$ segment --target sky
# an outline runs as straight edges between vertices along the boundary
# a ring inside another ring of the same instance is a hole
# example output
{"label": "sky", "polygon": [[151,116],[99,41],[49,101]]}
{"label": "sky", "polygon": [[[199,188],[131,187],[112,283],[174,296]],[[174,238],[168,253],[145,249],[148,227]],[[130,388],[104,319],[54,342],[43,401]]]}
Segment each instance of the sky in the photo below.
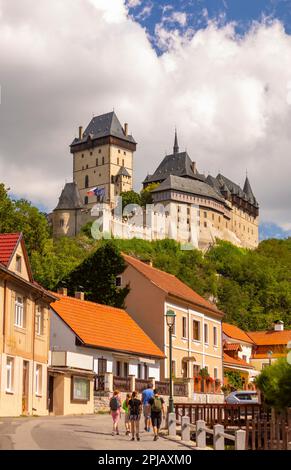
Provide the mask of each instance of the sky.
{"label": "sky", "polygon": [[0,77],[1,93],[0,116],[0,178],[16,197],[24,197],[48,212],[55,207],[64,184],[72,180],[72,158],[68,147],[77,134],[79,125],[86,127],[93,116],[114,110],[122,123],[127,122],[138,145],[134,160],[135,190],[139,189],[147,173],[152,173],[166,153],[172,150],[175,126],[177,127],[180,149],[186,149],[200,171],[215,176],[219,171],[242,186],[247,173],[260,206],[260,220],[291,231],[291,0],[183,0],[177,1],[121,0],[0,0]]}

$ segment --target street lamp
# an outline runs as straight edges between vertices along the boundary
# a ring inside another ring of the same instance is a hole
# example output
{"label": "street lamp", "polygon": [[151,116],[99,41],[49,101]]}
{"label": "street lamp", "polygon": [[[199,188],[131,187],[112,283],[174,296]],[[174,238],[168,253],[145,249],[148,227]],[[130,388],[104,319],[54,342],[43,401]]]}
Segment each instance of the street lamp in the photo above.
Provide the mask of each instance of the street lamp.
{"label": "street lamp", "polygon": [[170,373],[170,386],[169,407],[169,412],[172,413],[174,412],[173,388],[172,367],[172,338],[173,330],[175,322],[176,315],[174,311],[170,310],[168,310],[166,314],[166,319],[167,325],[169,329],[169,359],[170,369],[169,367]]}
{"label": "street lamp", "polygon": [[271,362],[273,353],[272,350],[269,350],[267,353],[267,355],[269,359],[269,366],[271,366]]}

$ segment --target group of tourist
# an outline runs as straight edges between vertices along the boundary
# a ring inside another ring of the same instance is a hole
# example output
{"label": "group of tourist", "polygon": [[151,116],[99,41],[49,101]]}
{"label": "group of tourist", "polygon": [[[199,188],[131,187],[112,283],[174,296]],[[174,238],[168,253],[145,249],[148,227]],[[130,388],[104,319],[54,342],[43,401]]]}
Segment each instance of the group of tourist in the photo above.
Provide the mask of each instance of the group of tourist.
{"label": "group of tourist", "polygon": [[146,432],[150,432],[152,425],[154,434],[154,442],[159,438],[159,432],[163,418],[165,418],[165,408],[166,410],[164,399],[159,394],[159,390],[153,390],[152,384],[149,384],[147,388],[143,391],[141,401],[138,396],[138,392],[134,391],[130,394],[127,394],[125,399],[122,403],[119,390],[115,390],[110,402],[110,410],[113,422],[113,428],[112,435],[119,435],[119,423],[121,415],[121,410],[123,410],[125,414],[125,425],[126,435],[131,437],[132,442],[135,440],[140,441],[140,421],[142,413],[144,417],[144,428]]}

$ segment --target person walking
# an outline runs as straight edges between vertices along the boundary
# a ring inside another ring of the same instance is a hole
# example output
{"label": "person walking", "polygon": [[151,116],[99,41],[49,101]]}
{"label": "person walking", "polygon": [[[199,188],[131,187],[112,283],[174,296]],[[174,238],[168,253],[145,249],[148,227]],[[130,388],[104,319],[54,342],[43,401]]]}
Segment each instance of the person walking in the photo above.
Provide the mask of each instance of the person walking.
{"label": "person walking", "polygon": [[128,393],[126,396],[126,399],[123,401],[122,408],[124,410],[125,414],[125,423],[126,435],[130,435],[131,425],[130,426],[129,411],[129,401],[131,397],[132,396]]}
{"label": "person walking", "polygon": [[148,384],[147,388],[143,391],[142,396],[143,411],[145,426],[144,428],[146,432],[150,432],[151,420],[151,410],[150,399],[153,398],[154,394],[153,389],[153,384]]}
{"label": "person walking", "polygon": [[116,435],[115,434],[119,435],[119,430],[118,426],[120,418],[121,406],[121,401],[120,394],[118,390],[115,390],[109,404],[110,408],[111,416],[112,416],[113,424],[112,436]]}
{"label": "person walking", "polygon": [[159,437],[159,431],[161,426],[162,420],[162,418],[165,418],[165,402],[163,398],[159,395],[159,391],[158,390],[154,390],[154,396],[150,399],[149,403],[151,407],[151,418],[154,434],[154,441],[156,441]]}
{"label": "person walking", "polygon": [[139,430],[140,420],[142,409],[142,404],[141,400],[138,399],[138,395],[136,391],[135,390],[132,394],[131,398],[128,403],[129,407],[129,418],[131,425],[131,430],[132,436],[131,440],[134,441],[136,436],[137,441],[140,441]]}

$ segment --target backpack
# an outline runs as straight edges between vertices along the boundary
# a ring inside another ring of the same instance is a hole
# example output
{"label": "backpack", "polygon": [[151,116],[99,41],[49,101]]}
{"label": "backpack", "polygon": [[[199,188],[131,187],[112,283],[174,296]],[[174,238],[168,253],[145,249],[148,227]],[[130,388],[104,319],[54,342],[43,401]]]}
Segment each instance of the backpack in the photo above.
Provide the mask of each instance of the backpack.
{"label": "backpack", "polygon": [[154,400],[151,406],[151,410],[154,412],[160,413],[162,410],[162,401],[160,397],[156,397],[152,400]]}
{"label": "backpack", "polygon": [[110,405],[109,403],[110,409],[112,411],[117,411],[119,409],[120,405],[118,399],[116,397],[112,397],[110,401]]}
{"label": "backpack", "polygon": [[130,404],[130,415],[134,416],[138,416],[140,413],[140,407],[141,403],[140,400],[136,399],[131,399]]}

